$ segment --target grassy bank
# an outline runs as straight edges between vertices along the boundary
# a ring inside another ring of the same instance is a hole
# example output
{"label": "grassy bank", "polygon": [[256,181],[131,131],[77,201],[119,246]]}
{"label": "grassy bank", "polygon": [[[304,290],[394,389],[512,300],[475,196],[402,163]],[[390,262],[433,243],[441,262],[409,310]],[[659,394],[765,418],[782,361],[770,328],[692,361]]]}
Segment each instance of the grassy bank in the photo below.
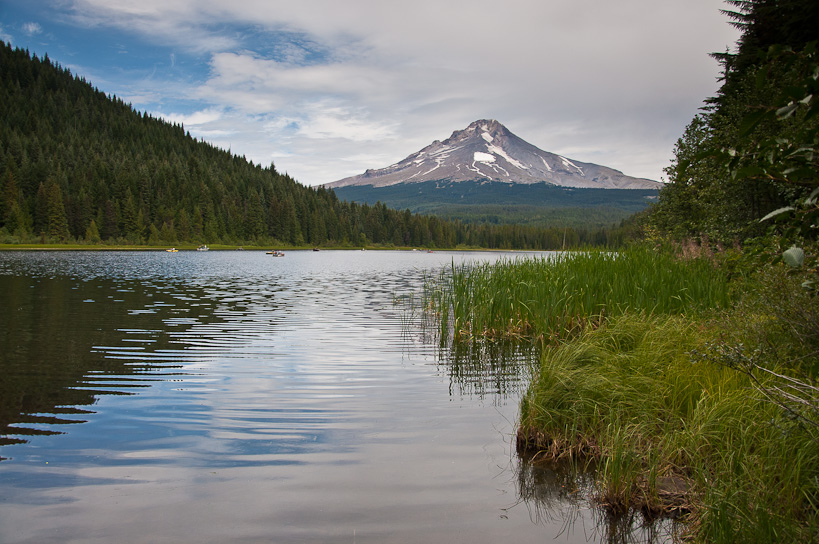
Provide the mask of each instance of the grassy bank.
{"label": "grassy bank", "polygon": [[625,316],[610,320],[597,330],[588,330],[568,344],[548,349],[543,355],[541,371],[521,403],[521,422],[518,435],[518,449],[553,458],[569,456],[597,461],[598,499],[611,510],[634,508],[650,515],[672,513],[688,515],[689,532],[703,542],[810,542],[815,535],[819,466],[819,431],[797,423],[753,385],[750,377],[724,364],[691,356],[705,346],[702,324],[683,317]]}
{"label": "grassy bank", "polygon": [[731,285],[714,260],[679,260],[671,255],[636,248],[620,254],[578,254],[552,260],[507,262],[498,265],[456,268],[429,284],[427,304],[450,341],[498,336],[541,339],[541,365],[521,403],[518,452],[541,459],[570,458],[597,467],[593,497],[611,512],[639,511],[648,516],[677,515],[685,522],[685,537],[701,542],[812,542],[819,538],[819,424],[816,379],[819,361],[819,313],[815,298],[799,287],[801,279],[776,266],[764,268]]}

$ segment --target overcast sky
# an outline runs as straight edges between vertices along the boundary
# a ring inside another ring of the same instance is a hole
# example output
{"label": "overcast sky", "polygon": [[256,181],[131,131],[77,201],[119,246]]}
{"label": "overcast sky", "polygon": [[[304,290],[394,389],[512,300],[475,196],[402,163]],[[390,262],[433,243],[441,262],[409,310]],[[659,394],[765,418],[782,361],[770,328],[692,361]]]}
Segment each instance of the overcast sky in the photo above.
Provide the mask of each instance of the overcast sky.
{"label": "overcast sky", "polygon": [[573,159],[613,167],[627,174],[659,180],[671,159],[675,142],[705,99],[717,91],[720,66],[707,54],[733,49],[738,33],[719,10],[729,6],[718,0],[71,0],[0,0],[0,39],[60,63],[104,91],[118,96],[138,109],[184,125],[191,134],[263,165],[272,163],[305,185],[318,185],[395,163],[437,139],[442,140],[478,119],[497,119],[515,134],[542,149]]}

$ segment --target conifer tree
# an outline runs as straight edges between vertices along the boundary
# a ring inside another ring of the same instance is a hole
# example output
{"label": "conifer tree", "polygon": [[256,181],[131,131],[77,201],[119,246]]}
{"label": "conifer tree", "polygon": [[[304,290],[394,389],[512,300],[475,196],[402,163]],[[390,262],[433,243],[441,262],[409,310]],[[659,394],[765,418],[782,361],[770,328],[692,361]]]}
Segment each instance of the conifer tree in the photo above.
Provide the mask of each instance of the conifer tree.
{"label": "conifer tree", "polygon": [[29,223],[27,214],[23,211],[17,202],[13,202],[7,213],[6,222],[4,228],[11,234],[18,237],[25,237],[29,232]]}
{"label": "conifer tree", "polygon": [[100,234],[98,228],[94,219],[91,219],[88,227],[85,233],[85,240],[90,243],[99,244],[101,240]]}
{"label": "conifer tree", "polygon": [[174,226],[171,221],[168,221],[163,224],[161,230],[160,228],[159,236],[162,242],[170,244],[177,242],[177,237]]}
{"label": "conifer tree", "polygon": [[62,192],[58,184],[52,182],[48,188],[47,205],[47,233],[53,240],[65,241],[69,239],[70,235],[68,227],[68,222],[62,196]]}
{"label": "conifer tree", "polygon": [[[660,201],[648,219],[649,226],[675,237],[705,237],[715,241],[732,244],[763,234],[768,226],[758,221],[770,212],[805,198],[816,176],[815,153],[818,116],[803,112],[816,95],[806,87],[816,86],[815,44],[819,37],[819,3],[794,0],[728,0],[734,10],[723,11],[742,32],[735,52],[714,55],[723,65],[723,83],[716,97],[709,99],[706,111],[693,120],[677,144],[674,162],[666,171],[670,182],[660,193]],[[778,48],[791,53],[778,57],[769,55]]]}
{"label": "conifer tree", "polygon": [[0,199],[0,221],[6,222],[7,220],[13,204],[18,202],[19,195],[17,186],[14,177],[13,173],[10,168],[6,173],[2,196]]}
{"label": "conifer tree", "polygon": [[48,228],[48,195],[45,184],[41,182],[38,187],[34,202],[34,220],[33,225],[34,233],[38,235],[46,235]]}
{"label": "conifer tree", "polygon": [[149,227],[149,234],[147,244],[153,246],[157,246],[161,244],[161,235],[159,231],[156,226],[152,223]]}
{"label": "conifer tree", "polygon": [[102,221],[102,226],[100,231],[101,237],[105,240],[114,240],[120,236],[120,232],[118,224],[118,215],[115,203],[110,200],[105,200],[100,210]]}

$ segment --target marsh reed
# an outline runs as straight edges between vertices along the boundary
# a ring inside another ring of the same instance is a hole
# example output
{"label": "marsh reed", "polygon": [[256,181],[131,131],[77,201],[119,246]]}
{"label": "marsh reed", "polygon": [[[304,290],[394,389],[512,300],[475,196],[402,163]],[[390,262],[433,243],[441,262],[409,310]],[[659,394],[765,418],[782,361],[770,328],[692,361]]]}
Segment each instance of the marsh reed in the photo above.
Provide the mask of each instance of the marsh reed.
{"label": "marsh reed", "polygon": [[436,319],[442,339],[457,341],[475,338],[535,339],[548,342],[569,339],[588,325],[595,326],[604,317],[636,312],[655,313],[682,313],[726,304],[728,297],[727,282],[707,259],[679,260],[670,255],[645,248],[634,248],[620,253],[599,251],[555,253],[535,258],[508,259],[493,263],[454,265],[426,284],[423,303]]}

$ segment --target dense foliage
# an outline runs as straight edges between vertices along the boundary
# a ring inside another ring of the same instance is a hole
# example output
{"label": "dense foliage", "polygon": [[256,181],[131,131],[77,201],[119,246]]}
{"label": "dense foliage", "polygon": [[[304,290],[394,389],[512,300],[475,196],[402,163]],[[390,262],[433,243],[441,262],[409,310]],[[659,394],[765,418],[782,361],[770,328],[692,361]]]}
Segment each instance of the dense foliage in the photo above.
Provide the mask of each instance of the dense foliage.
{"label": "dense foliage", "polygon": [[0,243],[64,242],[157,245],[182,243],[362,246],[368,244],[408,246],[545,249],[561,247],[564,237],[534,227],[473,225],[389,209],[384,204],[364,205],[340,201],[332,191],[303,186],[271,165],[264,167],[191,137],[182,127],[137,111],[117,97],[107,95],[48,59],[2,44],[0,54]]}
{"label": "dense foliage", "polygon": [[[708,106],[692,120],[675,147],[675,159],[667,170],[670,183],[661,191],[660,201],[648,223],[654,231],[677,239],[704,237],[712,241],[734,244],[765,234],[770,224],[758,221],[773,211],[805,202],[819,182],[819,121],[816,96],[819,67],[817,63],[816,41],[819,37],[819,4],[794,0],[729,0],[729,4],[737,10],[725,12],[743,32],[735,53],[722,53],[713,55],[724,65],[723,84],[717,96],[708,100]],[[815,239],[816,231],[798,233]]]}

